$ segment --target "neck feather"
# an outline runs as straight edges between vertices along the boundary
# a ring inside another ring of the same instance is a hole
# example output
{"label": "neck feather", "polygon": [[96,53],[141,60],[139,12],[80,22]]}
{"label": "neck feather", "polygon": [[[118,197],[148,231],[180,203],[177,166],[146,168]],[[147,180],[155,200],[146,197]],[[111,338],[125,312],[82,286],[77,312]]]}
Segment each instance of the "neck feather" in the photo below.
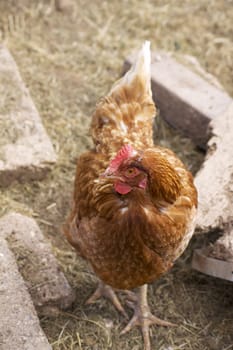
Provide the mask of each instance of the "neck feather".
{"label": "neck feather", "polygon": [[147,169],[149,177],[148,186],[148,190],[153,201],[164,201],[169,203],[173,203],[177,198],[180,194],[182,185],[181,184],[181,180],[178,174],[174,168],[167,159],[161,156],[145,157],[142,162],[143,166]]}

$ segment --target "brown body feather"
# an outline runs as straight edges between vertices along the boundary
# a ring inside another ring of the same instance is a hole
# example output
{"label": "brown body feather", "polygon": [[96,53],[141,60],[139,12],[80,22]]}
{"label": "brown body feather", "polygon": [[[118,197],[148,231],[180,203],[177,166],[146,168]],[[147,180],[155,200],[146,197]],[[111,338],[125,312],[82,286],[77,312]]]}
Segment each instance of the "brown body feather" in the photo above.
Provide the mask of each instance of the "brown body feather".
{"label": "brown body feather", "polygon": [[[116,85],[108,96],[100,101],[94,113],[91,130],[93,139],[96,145],[95,149],[82,155],[78,161],[76,175],[73,207],[65,228],[65,232],[69,241],[92,266],[97,275],[106,283],[116,288],[123,289],[130,289],[152,281],[164,273],[170,268],[186,247],[193,233],[195,221],[197,202],[197,193],[193,183],[192,176],[172,151],[164,148],[153,146],[152,135],[152,124],[155,113],[155,107],[150,93],[145,86],[145,79],[139,74],[128,84],[120,82]],[[124,144],[131,144],[140,155],[141,166],[146,170],[148,178],[148,184],[145,190],[135,187],[129,194],[121,195],[115,191],[113,185],[114,180],[100,177],[108,166],[110,161]]]}

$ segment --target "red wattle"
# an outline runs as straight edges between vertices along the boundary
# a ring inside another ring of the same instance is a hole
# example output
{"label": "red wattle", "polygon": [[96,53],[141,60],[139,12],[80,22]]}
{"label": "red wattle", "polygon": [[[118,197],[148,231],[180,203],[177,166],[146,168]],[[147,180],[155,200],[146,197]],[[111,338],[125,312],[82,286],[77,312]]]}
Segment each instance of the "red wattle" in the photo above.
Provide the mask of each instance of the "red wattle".
{"label": "red wattle", "polygon": [[125,194],[129,193],[132,189],[133,188],[128,185],[128,184],[121,182],[116,182],[114,186],[114,187],[116,191],[117,192],[121,194]]}

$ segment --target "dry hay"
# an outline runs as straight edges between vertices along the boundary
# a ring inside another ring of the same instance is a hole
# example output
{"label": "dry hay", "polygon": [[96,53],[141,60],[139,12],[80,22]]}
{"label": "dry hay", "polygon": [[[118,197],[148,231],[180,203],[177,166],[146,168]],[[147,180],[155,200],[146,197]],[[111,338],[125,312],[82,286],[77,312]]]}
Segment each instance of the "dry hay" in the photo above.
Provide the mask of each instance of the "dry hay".
{"label": "dry hay", "polygon": [[[3,189],[0,198],[0,216],[12,208],[35,217],[47,236],[53,243],[54,250],[68,279],[77,292],[77,299],[72,310],[60,314],[54,319],[50,317],[42,317],[41,323],[55,350],[113,349],[138,350],[142,348],[141,335],[136,329],[126,336],[118,336],[124,322],[112,306],[103,300],[91,306],[84,306],[83,302],[94,288],[95,278],[84,262],[79,259],[63,238],[60,229],[69,208],[76,161],[77,156],[92,145],[88,133],[90,116],[98,99],[107,92],[110,86],[120,75],[124,58],[142,43],[146,39],[151,40],[153,51],[157,48],[172,51],[179,57],[183,53],[196,56],[205,69],[216,76],[227,91],[233,95],[233,54],[232,35],[233,4],[231,0],[171,1],[153,0],[94,1],[89,3],[83,0],[70,0],[72,4],[70,11],[56,11],[54,1],[0,0],[0,28],[2,40],[7,44],[14,56],[59,156],[58,163],[44,181],[25,184],[14,183],[10,188]],[[150,287],[150,302],[152,309],[157,315],[178,323],[180,327],[172,329],[153,328],[152,342],[157,350],[173,349],[198,350],[231,349],[233,334],[230,309],[232,292],[230,284],[210,278],[190,270],[188,264],[191,248],[177,264],[173,271]],[[155,124],[156,139],[166,146],[171,146],[184,160],[193,172],[197,170],[203,157],[199,154],[190,141],[170,130],[159,117]]]}

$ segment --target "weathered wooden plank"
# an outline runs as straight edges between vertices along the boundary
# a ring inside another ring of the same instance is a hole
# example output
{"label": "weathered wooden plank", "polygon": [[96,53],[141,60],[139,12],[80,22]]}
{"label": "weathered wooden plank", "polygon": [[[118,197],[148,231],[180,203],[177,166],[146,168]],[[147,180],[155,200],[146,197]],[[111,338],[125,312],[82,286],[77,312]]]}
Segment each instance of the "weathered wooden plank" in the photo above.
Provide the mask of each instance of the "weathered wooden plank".
{"label": "weathered wooden plank", "polygon": [[204,250],[199,249],[201,250],[195,250],[192,262],[192,267],[197,270],[203,273],[216,277],[228,280],[233,282],[233,263],[231,262],[221,260],[212,258],[206,256]]}

